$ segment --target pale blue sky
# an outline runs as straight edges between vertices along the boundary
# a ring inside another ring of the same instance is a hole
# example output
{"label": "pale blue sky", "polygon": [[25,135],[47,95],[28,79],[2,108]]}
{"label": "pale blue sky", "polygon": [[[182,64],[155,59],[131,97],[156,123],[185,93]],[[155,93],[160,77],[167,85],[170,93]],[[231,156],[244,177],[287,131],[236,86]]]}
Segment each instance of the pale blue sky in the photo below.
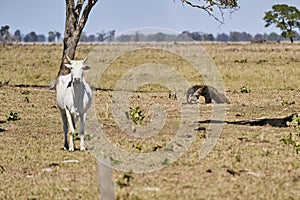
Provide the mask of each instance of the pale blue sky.
{"label": "pale blue sky", "polygon": [[[220,24],[210,17],[205,12],[182,5],[179,0],[149,0],[99,0],[93,9],[84,31],[88,34],[94,34],[103,31],[116,30],[116,33],[125,32],[132,29],[138,29],[144,27],[155,27],[171,29],[180,32],[186,30],[217,34],[218,33],[228,33],[231,31],[244,31],[252,34],[259,33],[269,33],[273,31],[279,33],[279,31],[273,27],[265,28],[263,18],[265,12],[271,9],[272,4],[284,3],[295,6],[300,10],[300,0],[240,0],[241,9],[230,16],[226,11],[225,18],[225,24],[220,26]],[[65,16],[65,0],[0,0],[0,26],[9,25],[11,33],[18,29],[24,34],[33,31],[40,34],[47,34],[51,30],[55,30],[63,33]]]}

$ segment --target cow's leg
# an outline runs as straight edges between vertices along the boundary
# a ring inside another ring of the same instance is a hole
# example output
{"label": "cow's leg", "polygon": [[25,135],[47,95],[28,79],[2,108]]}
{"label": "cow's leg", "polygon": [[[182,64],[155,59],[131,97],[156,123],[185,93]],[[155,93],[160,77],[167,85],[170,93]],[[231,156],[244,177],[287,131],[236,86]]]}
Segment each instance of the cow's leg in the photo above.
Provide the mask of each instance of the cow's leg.
{"label": "cow's leg", "polygon": [[61,117],[63,122],[64,138],[64,149],[67,150],[69,149],[68,140],[67,138],[68,134],[68,123],[66,113],[64,110],[60,110],[61,112]]}
{"label": "cow's leg", "polygon": [[70,111],[66,109],[66,114],[68,123],[70,138],[69,151],[74,151],[74,145],[73,136],[75,131],[73,125],[73,120],[70,112],[68,112]]}
{"label": "cow's leg", "polygon": [[80,135],[80,149],[81,151],[85,151],[84,140],[84,134],[85,122],[86,114],[82,114],[81,116],[80,114],[80,127],[79,131]]}

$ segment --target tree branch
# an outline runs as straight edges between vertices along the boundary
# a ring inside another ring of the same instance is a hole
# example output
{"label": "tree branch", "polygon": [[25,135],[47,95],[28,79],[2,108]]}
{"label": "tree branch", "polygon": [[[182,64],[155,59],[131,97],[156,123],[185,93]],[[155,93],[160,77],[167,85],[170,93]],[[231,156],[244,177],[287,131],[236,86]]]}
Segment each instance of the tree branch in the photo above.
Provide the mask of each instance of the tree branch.
{"label": "tree branch", "polygon": [[[184,4],[186,4],[194,8],[200,9],[205,11],[210,16],[214,18],[214,19],[222,24],[224,24],[224,14],[223,10],[228,9],[230,10],[230,14],[239,8],[237,2],[239,1],[237,0],[203,0],[205,3],[205,5],[201,5],[193,3],[191,0],[179,0]],[[221,16],[221,19],[218,17],[213,13],[214,9],[215,8],[217,8],[218,9]]]}
{"label": "tree branch", "polygon": [[74,10],[75,13],[78,17],[78,19],[82,10],[83,5],[85,1],[86,0],[78,0],[75,8],[75,12]]}
{"label": "tree branch", "polygon": [[214,19],[222,24],[223,24],[224,19],[223,17],[223,13],[222,16],[222,20],[221,20],[212,13],[213,9],[211,5],[203,6],[197,5],[199,4],[194,4],[191,2],[187,0],[181,0],[183,4],[186,4],[194,8],[202,9],[203,10],[208,13],[208,15],[214,18]]}
{"label": "tree branch", "polygon": [[78,29],[82,30],[84,27],[88,19],[89,14],[92,8],[97,2],[99,0],[88,0],[88,4],[85,7],[83,13],[81,17],[78,25]]}

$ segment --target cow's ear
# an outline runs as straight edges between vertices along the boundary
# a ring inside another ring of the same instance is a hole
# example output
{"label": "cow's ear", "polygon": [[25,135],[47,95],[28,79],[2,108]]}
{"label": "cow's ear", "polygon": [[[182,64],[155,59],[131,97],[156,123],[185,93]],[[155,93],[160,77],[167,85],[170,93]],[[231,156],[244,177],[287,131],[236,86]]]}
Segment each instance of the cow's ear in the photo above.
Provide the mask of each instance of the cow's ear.
{"label": "cow's ear", "polygon": [[70,69],[72,68],[71,64],[64,64],[65,66],[66,67]]}
{"label": "cow's ear", "polygon": [[90,70],[92,68],[89,66],[85,66],[84,65],[83,70]]}

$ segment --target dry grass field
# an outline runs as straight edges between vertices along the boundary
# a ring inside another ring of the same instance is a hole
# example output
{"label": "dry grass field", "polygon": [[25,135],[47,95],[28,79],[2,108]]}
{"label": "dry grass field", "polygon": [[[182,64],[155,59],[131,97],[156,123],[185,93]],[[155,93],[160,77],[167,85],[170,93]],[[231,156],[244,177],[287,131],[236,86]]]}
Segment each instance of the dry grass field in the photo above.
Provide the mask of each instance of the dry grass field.
{"label": "dry grass field", "polygon": [[[296,119],[284,126],[280,124],[285,118],[300,111],[300,44],[283,43],[279,44],[221,43],[156,44],[150,44],[158,49],[163,45],[173,48],[189,49],[201,45],[210,57],[221,75],[230,104],[226,105],[226,118],[221,135],[212,151],[203,159],[199,159],[199,152],[208,133],[208,123],[211,118],[212,105],[203,103],[201,98],[199,122],[193,124],[195,128],[192,144],[180,158],[162,169],[147,173],[135,173],[113,170],[113,177],[116,199],[300,199],[300,157],[296,149],[300,149],[300,130]],[[47,86],[56,76],[60,62],[62,45],[33,45],[0,46],[0,82],[9,80],[9,84],[0,87],[0,199],[99,199],[99,194],[97,168],[93,150],[69,152],[63,150],[63,131],[60,116],[55,100],[55,91],[48,90]],[[153,117],[148,108],[155,103],[164,106],[168,117],[165,125],[159,133],[149,139],[132,137],[122,131],[114,120],[110,106],[111,102],[111,92],[114,80],[124,74],[124,67],[132,60],[117,60],[112,71],[107,71],[106,75],[96,86],[99,90],[94,91],[94,103],[99,121],[108,137],[113,143],[129,152],[142,153],[153,152],[169,144],[178,128],[179,109],[181,105],[165,87],[142,85],[129,100],[131,107],[139,106],[145,114],[141,128],[150,122]],[[110,64],[113,60],[109,58],[112,52],[125,48],[142,48],[148,44],[108,44],[80,44],[77,50],[78,59],[84,57],[84,53],[93,51],[96,47],[100,49],[100,63]],[[202,80],[192,72],[184,70],[186,63],[171,56],[167,63],[176,65],[176,69],[194,84]],[[258,123],[246,123],[259,118],[266,118]],[[151,60],[151,58],[138,55],[138,60]],[[243,86],[251,92],[240,92]],[[94,136],[89,131],[87,136]]]}

